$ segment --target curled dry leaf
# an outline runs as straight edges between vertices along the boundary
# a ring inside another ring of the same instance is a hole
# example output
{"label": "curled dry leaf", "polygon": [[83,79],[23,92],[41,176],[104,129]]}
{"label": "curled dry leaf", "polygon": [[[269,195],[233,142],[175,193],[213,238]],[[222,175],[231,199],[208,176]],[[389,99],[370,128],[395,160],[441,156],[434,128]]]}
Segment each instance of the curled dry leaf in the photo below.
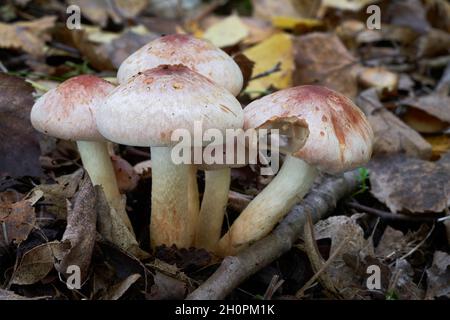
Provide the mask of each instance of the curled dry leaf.
{"label": "curled dry leaf", "polygon": [[403,117],[405,122],[407,123],[419,132],[430,133],[434,133],[442,131],[450,126],[450,97],[446,95],[438,93],[434,93],[429,95],[417,97],[412,97],[402,100],[401,103],[409,107],[406,113]]}
{"label": "curled dry leaf", "polygon": [[79,266],[81,273],[81,280],[84,281],[88,274],[96,236],[96,223],[97,219],[96,204],[96,193],[88,175],[86,173],[80,183],[78,192],[76,193],[68,210],[67,221],[67,226],[62,238],[62,242],[70,244],[70,249],[66,251],[60,260],[56,265],[56,268],[60,273],[65,274],[68,267],[72,265]]}
{"label": "curled dry leaf", "polygon": [[427,271],[427,288],[426,297],[427,299],[442,298],[450,298],[450,255],[447,253],[440,251],[436,251],[434,254],[433,263],[431,267]]}
{"label": "curled dry leaf", "polygon": [[438,213],[442,212],[450,206],[450,177],[449,162],[442,159],[437,162],[431,162],[413,158],[410,158],[405,155],[392,155],[373,159],[370,164],[370,171],[371,193],[380,201],[384,203],[393,212],[402,212],[411,214]]}
{"label": "curled dry leaf", "polygon": [[2,142],[0,145],[0,175],[9,175],[18,177],[27,175],[32,176],[41,176],[42,172],[39,161],[40,151],[37,132],[33,128],[29,119],[30,112],[34,102],[33,93],[34,89],[24,80],[18,77],[0,73],[0,138]]}
{"label": "curled dry leaf", "polygon": [[356,100],[357,105],[364,111],[373,129],[375,138],[374,143],[374,154],[384,154],[405,153],[409,155],[427,159],[431,156],[431,145],[425,140],[415,131],[408,126],[392,113],[383,107],[379,99],[375,89],[369,89],[361,93]]}
{"label": "curled dry leaf", "polygon": [[[47,212],[54,214],[57,219],[65,220],[67,216],[67,200],[73,197],[77,191],[83,177],[84,172],[81,168],[73,173],[56,178],[56,183],[52,184],[42,184],[35,187],[31,192],[31,197],[37,193],[43,193],[43,199],[46,204],[42,204]],[[41,205],[39,201],[36,205]]]}
{"label": "curled dry leaf", "polygon": [[294,42],[295,61],[296,67],[293,80],[295,85],[318,84],[326,86],[352,98],[356,96],[357,92],[357,76],[360,71],[361,67],[357,61],[342,43],[336,35],[329,33],[323,33],[315,32],[297,38]]}
{"label": "curled dry leaf", "polygon": [[141,274],[132,274],[123,280],[109,288],[107,293],[99,299],[102,300],[117,300],[123,296],[130,287],[134,284],[141,278]]}
{"label": "curled dry leaf", "polygon": [[5,203],[7,204],[0,203],[0,224],[2,227],[0,233],[0,248],[5,247],[14,242],[18,245],[27,238],[29,234],[35,226],[36,218],[34,209],[29,201],[24,200],[14,203]]}
{"label": "curled dry leaf", "polygon": [[23,22],[18,22],[10,24],[5,24],[0,22],[0,33],[2,36],[0,39],[0,48],[15,49],[19,49],[36,56],[44,55],[44,50],[45,42],[50,40],[50,35],[46,32],[55,25],[56,16],[48,16],[36,20]]}

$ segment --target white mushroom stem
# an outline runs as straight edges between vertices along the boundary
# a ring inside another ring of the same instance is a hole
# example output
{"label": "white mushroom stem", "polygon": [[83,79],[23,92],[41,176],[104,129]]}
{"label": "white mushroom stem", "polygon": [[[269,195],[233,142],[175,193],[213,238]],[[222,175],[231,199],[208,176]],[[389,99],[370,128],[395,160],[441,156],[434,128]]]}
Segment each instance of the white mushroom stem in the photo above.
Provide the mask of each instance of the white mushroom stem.
{"label": "white mushroom stem", "polygon": [[89,175],[93,185],[100,185],[103,189],[107,200],[109,204],[114,210],[118,217],[134,235],[133,229],[130,221],[127,215],[117,183],[115,174],[106,142],[94,141],[77,141],[77,145],[83,165]]}
{"label": "white mushroom stem", "polygon": [[280,170],[275,178],[249,204],[234,222],[230,229],[220,240],[218,246],[218,252],[222,255],[231,255],[236,253],[237,251],[267,235],[273,228],[297,202],[303,198],[310,189],[317,175],[317,171],[315,167],[308,164],[302,160],[289,155],[286,158]]}
{"label": "white mushroom stem", "polygon": [[177,165],[173,163],[171,156],[171,148],[167,147],[151,147],[152,167],[152,198],[151,200],[152,208],[150,228],[151,246],[154,247],[165,244],[169,246],[174,244],[179,248],[189,248],[192,244],[192,237],[194,233],[196,220],[192,220],[189,214],[188,199],[189,177],[191,173],[191,166],[182,164]]}
{"label": "white mushroom stem", "polygon": [[228,196],[230,184],[230,168],[225,168],[219,170],[205,171],[205,191],[204,193],[198,220],[196,238],[196,247],[200,248],[204,248],[208,250],[213,250],[216,246],[220,238],[222,226],[228,200]]}
{"label": "white mushroom stem", "polygon": [[189,221],[193,221],[194,226],[191,230],[192,234],[191,235],[191,243],[193,244],[195,240],[195,236],[198,223],[199,213],[200,208],[199,199],[198,185],[197,180],[197,168],[191,164],[189,173],[188,184],[188,203]]}

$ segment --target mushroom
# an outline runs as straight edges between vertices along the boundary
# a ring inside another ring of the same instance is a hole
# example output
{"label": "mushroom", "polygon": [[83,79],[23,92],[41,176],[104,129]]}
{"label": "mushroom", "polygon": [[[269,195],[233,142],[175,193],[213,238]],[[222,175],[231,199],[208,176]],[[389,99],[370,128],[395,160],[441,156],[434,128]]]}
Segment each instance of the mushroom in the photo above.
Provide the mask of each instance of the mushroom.
{"label": "mushroom", "polygon": [[[234,95],[238,95],[243,85],[243,76],[239,67],[229,55],[209,42],[189,35],[175,34],[161,37],[152,41],[131,55],[120,65],[117,76],[119,83],[123,83],[139,72],[156,67],[163,64],[182,64],[224,87]],[[188,201],[192,217],[198,215],[199,226],[197,232],[197,238],[202,239],[197,245],[204,247],[210,247],[210,243],[217,242],[216,235],[219,229],[219,238],[221,225],[213,226],[216,222],[222,221],[225,212],[230,182],[230,169],[226,166],[212,170],[207,170],[208,166],[205,166],[205,191],[199,213],[198,191],[196,176],[197,171],[193,166],[189,175]]]}
{"label": "mushroom", "polygon": [[203,130],[214,128],[224,133],[226,128],[241,128],[243,124],[243,112],[240,104],[233,95],[207,78],[182,65],[164,65],[141,72],[127,82],[120,85],[112,92],[100,106],[96,114],[97,125],[101,134],[112,141],[127,145],[151,147],[152,167],[152,211],[150,229],[152,246],[175,244],[179,247],[188,247],[192,245],[197,217],[189,216],[187,194],[191,164],[175,164],[172,159],[172,151],[174,146],[181,142],[173,141],[173,132],[178,129],[185,129],[192,137],[195,121],[201,121]]}
{"label": "mushroom", "polygon": [[250,243],[266,236],[292,206],[307,193],[312,185],[319,170],[333,174],[361,166],[371,158],[373,135],[371,127],[365,116],[351,100],[340,94],[324,87],[308,85],[282,90],[250,103],[244,110],[245,121],[244,128],[267,129],[280,129],[280,152],[287,154],[282,167],[270,184],[255,197],[234,222],[227,234],[219,240],[218,251],[222,254],[233,254]]}
{"label": "mushroom", "polygon": [[222,86],[236,96],[241,91],[243,84],[243,76],[239,67],[229,55],[206,40],[199,39],[189,35],[177,34],[173,34],[158,38],[150,42],[135,52],[122,62],[119,68],[117,75],[118,82],[122,84],[138,73],[162,65],[173,65],[182,64],[217,83]]}
{"label": "mushroom", "polygon": [[107,200],[110,206],[115,209],[115,213],[131,232],[133,231],[130,221],[126,213],[118,187],[114,171],[104,137],[97,131],[94,115],[100,102],[114,89],[113,85],[98,77],[91,75],[81,75],[65,81],[55,88],[50,90],[38,99],[32,108],[30,117],[33,127],[43,133],[61,139],[76,141],[83,165],[94,185],[99,185],[103,188]]}

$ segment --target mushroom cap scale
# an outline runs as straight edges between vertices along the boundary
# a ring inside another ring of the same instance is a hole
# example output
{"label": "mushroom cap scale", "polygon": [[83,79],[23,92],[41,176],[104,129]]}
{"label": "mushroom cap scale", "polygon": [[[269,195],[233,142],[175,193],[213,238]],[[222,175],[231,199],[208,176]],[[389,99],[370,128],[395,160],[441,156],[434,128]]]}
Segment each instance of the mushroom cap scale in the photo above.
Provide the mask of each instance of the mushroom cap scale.
{"label": "mushroom cap scale", "polygon": [[95,121],[94,114],[98,105],[114,88],[112,84],[98,77],[91,75],[82,75],[68,79],[55,88],[50,90],[38,99],[32,108],[30,117],[33,127],[39,131],[48,135],[62,139],[69,140],[103,141],[104,139],[97,130]]}
{"label": "mushroom cap scale", "polygon": [[239,94],[243,85],[243,76],[239,67],[229,55],[206,40],[199,39],[189,35],[175,34],[162,37],[152,41],[135,52],[126,59],[120,66],[117,75],[118,83],[124,83],[133,76],[148,69],[154,68],[160,65],[171,64],[182,64],[210,79],[222,86],[235,95]]}
{"label": "mushroom cap scale", "polygon": [[[292,138],[291,149],[292,155],[297,157],[325,172],[335,173],[352,169],[365,163],[370,159],[372,151],[373,133],[371,126],[362,112],[351,100],[339,93],[321,86],[306,85],[279,91],[255,101],[248,105],[244,110],[245,118],[244,129],[251,128],[279,128],[288,123],[294,123],[292,119],[298,119],[307,123],[309,132],[305,145],[300,144],[296,147]],[[295,125],[291,130],[295,138]]]}
{"label": "mushroom cap scale", "polygon": [[99,107],[96,114],[97,126],[102,135],[114,142],[128,145],[157,147],[172,146],[179,142],[171,140],[173,131],[180,129],[187,129],[193,142],[195,120],[201,122],[202,130],[213,129],[218,129],[225,135],[226,128],[242,128],[243,122],[243,111],[240,104],[233,95],[224,88],[217,85],[207,78],[182,65],[163,65],[156,68],[141,72],[127,82],[118,86],[104,101]]}

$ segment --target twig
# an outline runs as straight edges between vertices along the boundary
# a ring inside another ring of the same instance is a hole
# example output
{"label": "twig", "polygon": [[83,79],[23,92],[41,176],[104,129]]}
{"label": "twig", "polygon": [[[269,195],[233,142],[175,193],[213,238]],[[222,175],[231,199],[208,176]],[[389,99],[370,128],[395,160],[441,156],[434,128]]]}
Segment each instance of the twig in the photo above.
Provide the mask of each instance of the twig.
{"label": "twig", "polygon": [[264,295],[263,299],[266,300],[270,300],[277,290],[283,285],[284,281],[283,279],[279,280],[279,276],[278,275],[274,275],[272,278],[270,283]]}
{"label": "twig", "polygon": [[250,78],[249,81],[252,81],[261,78],[266,77],[274,73],[281,71],[281,67],[282,63],[280,62],[277,63],[277,64],[270,69],[265,71]]}
{"label": "twig", "polygon": [[235,256],[226,257],[216,272],[197,289],[186,298],[192,300],[196,300],[203,299],[208,300],[223,299],[242,283],[247,278],[272,262],[291,249],[295,242],[302,233],[306,218],[307,213],[310,213],[313,221],[317,221],[323,218],[336,207],[337,201],[347,195],[351,194],[356,191],[359,186],[359,172],[356,170],[344,174],[341,176],[327,179],[323,184],[313,190],[304,200],[300,205],[295,206],[279,225],[276,227],[272,233],[245,249]]}
{"label": "twig", "polygon": [[354,201],[351,201],[347,203],[347,205],[355,209],[364,211],[367,213],[373,214],[385,219],[397,220],[412,221],[436,221],[436,218],[429,217],[415,216],[397,213],[393,213],[373,208],[363,205],[360,204]]}

